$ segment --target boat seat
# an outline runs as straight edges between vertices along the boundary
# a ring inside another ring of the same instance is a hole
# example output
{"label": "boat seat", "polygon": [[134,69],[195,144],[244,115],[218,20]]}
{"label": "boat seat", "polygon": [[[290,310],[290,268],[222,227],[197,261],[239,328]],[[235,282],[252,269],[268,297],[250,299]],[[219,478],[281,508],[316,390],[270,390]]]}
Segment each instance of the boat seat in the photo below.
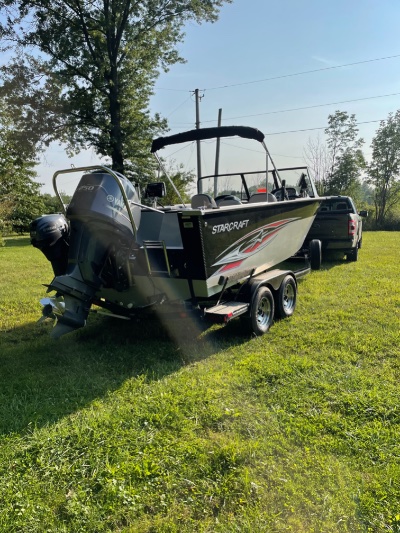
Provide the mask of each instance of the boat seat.
{"label": "boat seat", "polygon": [[224,206],[239,205],[242,203],[239,198],[233,195],[225,195],[223,196],[215,199],[217,206],[222,207]]}
{"label": "boat seat", "polygon": [[278,201],[289,200],[293,200],[302,197],[302,195],[299,195],[294,187],[288,187],[286,188],[285,189],[285,197],[283,197],[283,188],[274,189],[271,193],[275,195]]}
{"label": "boat seat", "polygon": [[289,200],[293,200],[294,199],[299,198],[299,196],[296,190],[296,188],[288,187],[286,188],[286,192],[288,196]]}
{"label": "boat seat", "polygon": [[250,203],[265,202],[277,202],[277,199],[273,194],[269,193],[256,193],[251,196],[250,197],[248,202]]}
{"label": "boat seat", "polygon": [[201,208],[205,209],[216,208],[217,206],[214,200],[210,195],[204,193],[201,193],[194,195],[191,200],[191,207],[194,208]]}

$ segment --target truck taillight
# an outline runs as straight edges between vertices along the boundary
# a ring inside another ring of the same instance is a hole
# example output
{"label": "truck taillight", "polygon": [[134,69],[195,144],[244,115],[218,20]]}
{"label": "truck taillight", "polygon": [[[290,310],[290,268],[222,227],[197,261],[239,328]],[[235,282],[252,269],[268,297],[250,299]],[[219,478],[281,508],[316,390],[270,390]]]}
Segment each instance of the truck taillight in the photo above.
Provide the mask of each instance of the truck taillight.
{"label": "truck taillight", "polygon": [[355,235],[356,231],[356,225],[355,221],[351,220],[349,220],[348,223],[348,232],[349,236],[351,236]]}

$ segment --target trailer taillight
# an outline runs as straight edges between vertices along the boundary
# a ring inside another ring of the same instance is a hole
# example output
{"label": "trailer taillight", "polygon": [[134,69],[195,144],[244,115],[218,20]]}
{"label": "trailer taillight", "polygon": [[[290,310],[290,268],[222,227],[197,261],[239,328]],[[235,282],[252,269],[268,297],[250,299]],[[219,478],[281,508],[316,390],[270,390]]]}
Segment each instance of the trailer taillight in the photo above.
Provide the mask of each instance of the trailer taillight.
{"label": "trailer taillight", "polygon": [[224,317],[224,322],[227,323],[233,318],[233,314],[234,313],[231,312],[227,313]]}
{"label": "trailer taillight", "polygon": [[355,235],[356,231],[356,222],[352,220],[349,220],[348,223],[348,232],[349,236],[351,236]]}

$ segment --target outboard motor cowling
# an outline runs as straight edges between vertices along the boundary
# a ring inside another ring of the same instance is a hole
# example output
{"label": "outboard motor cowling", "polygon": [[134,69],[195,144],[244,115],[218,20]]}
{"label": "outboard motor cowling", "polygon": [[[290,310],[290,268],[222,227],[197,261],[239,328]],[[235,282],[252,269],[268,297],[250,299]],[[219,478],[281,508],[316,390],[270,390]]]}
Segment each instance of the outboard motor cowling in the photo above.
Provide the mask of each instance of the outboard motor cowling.
{"label": "outboard motor cowling", "polygon": [[[95,172],[83,175],[67,209],[67,215],[71,228],[68,275],[76,278],[97,289],[102,285],[108,287],[122,289],[118,280],[121,269],[126,270],[126,265],[121,265],[126,257],[136,246],[136,232],[140,222],[141,212],[140,207],[129,202],[139,202],[139,198],[135,188],[124,176],[118,175],[119,182],[125,193],[128,203],[125,200],[118,183],[113,176],[104,172]],[[115,268],[110,273],[113,264]]]}
{"label": "outboard motor cowling", "polygon": [[44,215],[31,222],[30,227],[30,232],[31,244],[40,250],[51,263],[55,275],[63,275],[66,271],[68,258],[69,236],[69,229],[67,219],[61,214],[52,214],[48,215]]}
{"label": "outboard motor cowling", "polygon": [[49,288],[64,296],[65,304],[65,312],[58,320],[52,336],[56,337],[85,325],[86,318],[96,293],[101,287],[112,288],[118,291],[128,289],[130,281],[129,258],[137,247],[136,238],[137,229],[140,223],[141,209],[136,203],[140,201],[137,191],[131,182],[121,175],[117,175],[118,179],[104,171],[96,171],[83,175],[67,209],[66,213],[70,226],[70,236],[67,269],[60,275],[56,275]]}
{"label": "outboard motor cowling", "polygon": [[[95,217],[99,223],[102,221],[108,225],[113,225],[117,229],[121,230],[121,225],[132,235],[133,230],[126,204],[120,187],[115,178],[109,174],[102,171],[83,175],[67,209],[67,215],[68,219],[76,218],[85,219],[89,217],[92,221]],[[120,174],[116,173],[129,203],[134,202],[138,203],[140,199],[134,186],[130,181]],[[130,203],[129,208],[135,223],[136,228],[140,226],[141,208]]]}

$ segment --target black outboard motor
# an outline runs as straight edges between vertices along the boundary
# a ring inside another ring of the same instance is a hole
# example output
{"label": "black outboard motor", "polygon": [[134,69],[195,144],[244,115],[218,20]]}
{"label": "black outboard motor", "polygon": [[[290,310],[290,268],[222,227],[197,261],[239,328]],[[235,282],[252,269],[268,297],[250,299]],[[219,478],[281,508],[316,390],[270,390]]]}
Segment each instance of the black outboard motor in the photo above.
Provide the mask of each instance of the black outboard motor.
{"label": "black outboard motor", "polygon": [[68,256],[69,227],[66,218],[61,214],[51,214],[49,215],[44,215],[34,220],[30,225],[30,230],[31,244],[35,247],[41,250],[46,257],[51,263],[55,276],[64,274],[67,268]]}
{"label": "black outboard motor", "polygon": [[68,262],[65,271],[56,275],[48,288],[64,296],[65,304],[65,311],[60,317],[53,331],[52,337],[58,337],[84,325],[95,294],[102,287],[124,290],[128,288],[130,282],[129,257],[133,256],[136,248],[136,231],[140,223],[141,208],[132,204],[127,206],[120,187],[120,183],[129,202],[140,202],[135,187],[123,176],[118,174],[119,184],[116,178],[104,171],[97,171],[83,175],[66,211],[70,227]]}

